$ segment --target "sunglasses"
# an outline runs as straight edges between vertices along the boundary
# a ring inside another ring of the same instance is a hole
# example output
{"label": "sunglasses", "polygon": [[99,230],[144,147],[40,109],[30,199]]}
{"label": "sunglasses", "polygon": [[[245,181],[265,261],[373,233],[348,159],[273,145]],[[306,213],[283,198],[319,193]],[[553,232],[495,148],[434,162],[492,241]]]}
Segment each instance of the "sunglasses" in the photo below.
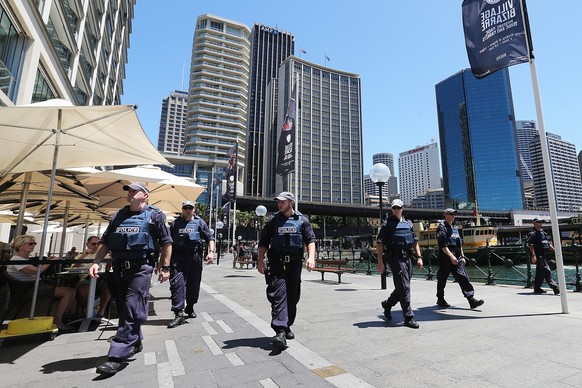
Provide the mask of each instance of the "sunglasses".
{"label": "sunglasses", "polygon": [[186,210],[194,210],[194,208],[192,207],[184,207],[181,209]]}
{"label": "sunglasses", "polygon": [[37,245],[37,242],[27,242],[26,244],[30,246],[34,246]]}
{"label": "sunglasses", "polygon": [[401,210],[402,208],[403,207],[395,206],[393,207],[392,208],[392,209],[397,210]]}

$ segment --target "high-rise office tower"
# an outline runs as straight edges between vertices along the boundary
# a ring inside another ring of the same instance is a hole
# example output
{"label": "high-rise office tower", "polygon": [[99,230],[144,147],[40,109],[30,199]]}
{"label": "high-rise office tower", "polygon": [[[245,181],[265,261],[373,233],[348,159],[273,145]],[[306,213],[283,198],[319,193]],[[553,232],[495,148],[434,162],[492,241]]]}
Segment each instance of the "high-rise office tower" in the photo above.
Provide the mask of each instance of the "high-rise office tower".
{"label": "high-rise office tower", "polygon": [[1,0],[0,5],[0,105],[22,105],[57,98],[65,99],[76,105],[105,105],[120,104],[120,97],[123,92],[123,80],[125,76],[125,67],[135,0],[121,1],[31,1]]}
{"label": "high-rise office tower", "polygon": [[[390,199],[398,194],[398,180],[395,175],[394,164],[394,157],[392,153],[376,153],[372,157],[373,164],[382,163],[388,166],[391,175],[387,183],[383,187],[383,198]],[[376,185],[375,194],[373,195],[378,195],[378,188]]]}
{"label": "high-rise office tower", "polygon": [[244,24],[208,14],[198,16],[194,35],[190,75],[187,128],[184,154],[194,158],[194,175],[198,183],[205,184],[217,168],[227,166],[227,153],[233,146],[238,145],[237,177],[237,192],[241,194],[246,151],[246,135],[248,88],[250,60],[250,29]]}
{"label": "high-rise office tower", "polygon": [[[298,144],[296,148],[298,164],[295,168],[299,187],[295,187],[295,179],[292,173],[284,177],[275,174],[277,156],[275,151],[268,155],[268,167],[265,177],[274,177],[268,183],[266,194],[270,195],[285,188],[297,192],[299,201],[363,204],[363,170],[361,96],[361,80],[359,75],[345,72],[314,64],[292,56],[283,62],[279,70],[278,83],[278,120],[267,137],[271,144],[275,144],[281,131],[293,84],[297,78],[299,100],[296,123]],[[267,117],[268,122],[272,122],[272,117]]]}
{"label": "high-rise office tower", "polygon": [[246,175],[245,194],[253,196],[264,196],[262,178],[265,164],[265,120],[267,107],[266,102],[269,84],[273,78],[276,78],[280,64],[289,56],[294,54],[294,36],[277,28],[270,27],[260,24],[255,24],[251,32],[251,66],[249,88],[249,95],[247,129]]}
{"label": "high-rise office tower", "polygon": [[161,114],[157,149],[161,152],[178,155],[183,153],[185,140],[185,136],[187,117],[188,93],[176,90],[163,99]]}
{"label": "high-rise office tower", "polygon": [[426,194],[429,189],[441,188],[441,181],[439,155],[437,143],[431,143],[425,146],[419,147],[406,151],[400,153],[398,161],[400,184],[400,197],[405,204],[410,204],[417,196]]}
{"label": "high-rise office tower", "polygon": [[446,199],[451,203],[465,201],[478,204],[478,208],[484,210],[507,210],[523,208],[523,194],[519,172],[518,156],[515,131],[515,122],[508,69],[500,70],[480,80],[476,79],[468,68],[436,84],[436,94],[444,188]]}
{"label": "high-rise office tower", "polygon": [[[573,212],[578,211],[582,208],[582,185],[580,177],[580,171],[576,155],[576,149],[574,144],[562,140],[560,136],[548,132],[546,138],[547,139],[549,154],[549,160],[553,176],[554,193],[557,210]],[[530,149],[535,197],[535,205],[539,207],[549,208],[549,204],[541,150],[541,143],[539,135],[530,142]]]}
{"label": "high-rise office tower", "polygon": [[540,134],[539,133],[535,121],[529,120],[516,120],[516,130],[520,170],[520,174],[523,182],[533,181],[531,169],[530,144],[533,139]]}

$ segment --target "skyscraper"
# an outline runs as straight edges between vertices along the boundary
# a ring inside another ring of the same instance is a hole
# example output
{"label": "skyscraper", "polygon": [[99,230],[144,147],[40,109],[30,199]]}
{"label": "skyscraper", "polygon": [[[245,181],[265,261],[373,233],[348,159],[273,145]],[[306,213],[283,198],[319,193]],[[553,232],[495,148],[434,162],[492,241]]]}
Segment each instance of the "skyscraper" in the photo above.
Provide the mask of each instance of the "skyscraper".
{"label": "skyscraper", "polygon": [[465,69],[439,83],[435,86],[443,173],[443,182],[446,199],[452,202],[466,201],[477,204],[480,210],[507,210],[523,208],[523,193],[520,179],[515,130],[515,122],[508,69],[500,70],[485,78],[479,80],[474,77],[469,69]]}
{"label": "skyscraper", "polygon": [[167,97],[162,100],[162,105],[157,149],[161,152],[178,155],[183,153],[184,147],[187,117],[188,93],[176,90]]}
{"label": "skyscraper", "polygon": [[[296,124],[298,133],[297,155],[298,165],[294,168],[298,175],[298,188],[296,188],[293,173],[283,177],[279,175],[269,183],[266,193],[270,195],[284,188],[297,192],[299,201],[363,204],[363,170],[361,96],[361,80],[359,75],[341,71],[314,64],[292,56],[283,62],[279,70],[278,83],[278,119],[276,125],[272,126],[268,137],[270,144],[275,144],[283,124],[293,84],[297,78],[299,100]],[[268,157],[269,165],[266,177],[274,177],[277,158],[276,152],[271,151]],[[267,117],[269,123],[273,118]]]}
{"label": "skyscraper", "polygon": [[436,143],[431,143],[425,146],[417,147],[411,150],[400,152],[398,161],[400,184],[400,197],[405,204],[411,204],[414,199],[420,195],[426,194],[429,189],[441,188],[441,181],[439,157],[438,147]]}
{"label": "skyscraper", "polygon": [[[390,199],[398,194],[398,179],[395,175],[394,164],[394,157],[392,153],[377,153],[372,156],[372,160],[373,164],[382,163],[388,166],[391,175],[387,183],[383,187],[383,198]],[[378,186],[375,186],[376,188],[373,195],[379,195],[378,191]]]}
{"label": "skyscraper", "polygon": [[[553,175],[554,193],[556,205],[558,211],[567,211],[571,212],[578,211],[582,208],[582,183],[580,177],[580,171],[576,155],[576,149],[574,144],[562,140],[560,136],[548,132],[546,137],[548,145],[549,160]],[[549,206],[545,176],[541,150],[541,143],[540,138],[538,135],[530,144],[530,148],[535,197],[535,206],[548,208]]]}
{"label": "skyscraper", "polygon": [[516,123],[516,130],[520,171],[522,182],[528,182],[533,180],[531,169],[530,144],[533,139],[540,134],[539,133],[535,121],[529,120],[518,120]]}
{"label": "skyscraper", "polygon": [[245,191],[246,195],[259,196],[264,195],[263,175],[265,163],[264,151],[265,141],[265,122],[267,106],[266,101],[269,84],[273,78],[277,77],[278,69],[283,60],[294,53],[294,36],[277,28],[270,27],[260,24],[255,24],[251,33],[251,66],[249,88],[249,98],[247,128],[246,180]]}
{"label": "skyscraper", "polygon": [[202,184],[210,179],[213,170],[227,165],[227,151],[238,144],[238,177],[237,192],[242,192],[242,179],[245,162],[248,89],[250,58],[250,29],[244,24],[208,14],[203,14],[197,18],[193,44],[190,78],[186,140],[184,155],[193,156],[196,181]]}
{"label": "skyscraper", "polygon": [[121,1],[26,1],[4,0],[0,2],[0,105],[16,105],[33,103],[55,98],[65,99],[75,105],[107,105],[120,104],[120,97],[123,92],[123,84],[135,0]]}

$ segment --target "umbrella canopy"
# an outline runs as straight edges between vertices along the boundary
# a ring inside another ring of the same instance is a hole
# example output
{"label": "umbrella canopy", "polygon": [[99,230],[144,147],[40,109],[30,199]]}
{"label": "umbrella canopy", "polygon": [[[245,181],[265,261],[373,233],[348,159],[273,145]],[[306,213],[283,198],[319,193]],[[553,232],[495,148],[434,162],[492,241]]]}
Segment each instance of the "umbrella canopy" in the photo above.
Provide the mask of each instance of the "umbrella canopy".
{"label": "umbrella canopy", "polygon": [[0,179],[11,172],[39,171],[52,169],[54,148],[59,147],[57,168],[65,168],[95,166],[150,164],[170,164],[152,145],[140,124],[136,112],[136,106],[129,105],[99,106],[72,106],[65,100],[50,100],[41,103],[24,106],[0,107],[0,141],[4,145],[0,157]]}
{"label": "umbrella canopy", "polygon": [[[46,203],[51,204],[56,173],[55,169],[105,165],[170,164],[153,146],[147,137],[137,118],[135,106],[72,106],[69,102],[62,100],[51,100],[40,103],[26,106],[0,107],[0,138],[3,148],[0,158],[0,180],[11,173],[51,170],[51,179]],[[41,266],[38,267],[36,275],[30,319],[34,316]],[[47,235],[44,231],[40,243],[40,252],[43,253]],[[50,205],[45,215],[43,230],[48,227]]]}
{"label": "umbrella canopy", "polygon": [[146,183],[150,192],[148,203],[165,211],[180,212],[182,202],[187,200],[195,201],[206,188],[190,181],[164,171],[157,167],[149,165],[132,168],[98,172],[92,174],[79,176],[81,182],[89,194],[99,197],[99,208],[103,210],[107,209],[116,210],[127,205],[126,194],[123,190],[124,185],[137,181]]}

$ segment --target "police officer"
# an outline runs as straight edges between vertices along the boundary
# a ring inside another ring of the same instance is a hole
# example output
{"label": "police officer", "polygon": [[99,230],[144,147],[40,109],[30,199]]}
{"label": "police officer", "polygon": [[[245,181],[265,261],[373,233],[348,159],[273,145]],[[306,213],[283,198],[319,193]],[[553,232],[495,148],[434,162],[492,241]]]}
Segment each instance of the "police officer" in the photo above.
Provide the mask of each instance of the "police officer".
{"label": "police officer", "polygon": [[437,238],[439,246],[439,268],[437,272],[437,305],[442,308],[446,308],[451,307],[444,298],[444,290],[447,282],[448,276],[452,273],[455,280],[459,285],[465,297],[468,301],[472,310],[484,304],[484,300],[479,300],[474,297],[474,289],[469,280],[466,268],[466,259],[463,252],[462,245],[462,241],[458,229],[454,224],[454,221],[457,211],[451,208],[447,208],[444,212],[444,216],[445,220],[438,225],[437,230]]}
{"label": "police officer", "polygon": [[91,277],[97,278],[99,265],[107,253],[111,251],[116,302],[119,315],[119,323],[116,335],[112,338],[107,361],[97,367],[97,372],[106,375],[114,374],[119,371],[125,360],[132,357],[143,349],[141,326],[148,318],[149,292],[154,264],[154,256],[157,246],[161,247],[160,265],[156,270],[160,282],[167,281],[170,275],[169,268],[172,245],[172,240],[169,229],[165,224],[165,216],[160,210],[146,203],[150,192],[144,183],[136,182],[122,187],[127,193],[127,200],[130,204],[119,210],[113,217],[104,233],[89,272]]}
{"label": "police officer", "polygon": [[[282,192],[275,198],[279,210],[266,224],[262,231],[259,243],[257,269],[261,274],[265,274],[267,285],[266,293],[271,306],[271,326],[276,334],[272,339],[273,347],[278,350],[284,350],[287,346],[286,339],[295,339],[294,333],[290,330],[296,316],[296,307],[300,297],[301,274],[305,245],[308,253],[306,267],[310,272],[315,266],[315,244],[316,238],[310,223],[304,215],[294,211],[294,207],[296,199],[294,194],[290,192]],[[268,266],[267,269],[263,261],[268,248]]]}
{"label": "police officer", "polygon": [[183,324],[186,320],[185,313],[188,318],[197,318],[193,306],[198,301],[203,267],[202,261],[203,251],[202,238],[208,245],[208,253],[205,260],[208,265],[214,261],[215,245],[215,239],[213,233],[202,219],[194,213],[194,203],[186,200],[182,205],[182,213],[170,226],[170,230],[173,241],[170,274],[170,287],[174,317],[167,327],[173,328]]}
{"label": "police officer", "polygon": [[393,274],[394,291],[392,292],[387,300],[381,302],[385,317],[391,319],[391,308],[399,302],[402,309],[405,320],[404,325],[410,328],[419,328],[419,325],[414,318],[414,314],[410,303],[410,284],[412,273],[411,260],[414,252],[417,261],[417,265],[420,270],[423,266],[423,262],[418,244],[418,240],[413,231],[413,224],[402,216],[403,208],[403,202],[399,199],[394,199],[391,204],[392,214],[382,225],[377,238],[378,272],[383,273],[385,269],[385,265],[384,258],[387,261]]}
{"label": "police officer", "polygon": [[541,287],[544,280],[545,280],[556,295],[559,295],[559,289],[557,284],[552,277],[552,273],[548,264],[548,257],[549,251],[554,251],[554,248],[548,236],[542,228],[543,220],[537,218],[533,220],[534,228],[528,235],[528,243],[530,251],[531,259],[532,264],[536,264],[536,273],[534,283],[534,293],[539,294],[547,293]]}

